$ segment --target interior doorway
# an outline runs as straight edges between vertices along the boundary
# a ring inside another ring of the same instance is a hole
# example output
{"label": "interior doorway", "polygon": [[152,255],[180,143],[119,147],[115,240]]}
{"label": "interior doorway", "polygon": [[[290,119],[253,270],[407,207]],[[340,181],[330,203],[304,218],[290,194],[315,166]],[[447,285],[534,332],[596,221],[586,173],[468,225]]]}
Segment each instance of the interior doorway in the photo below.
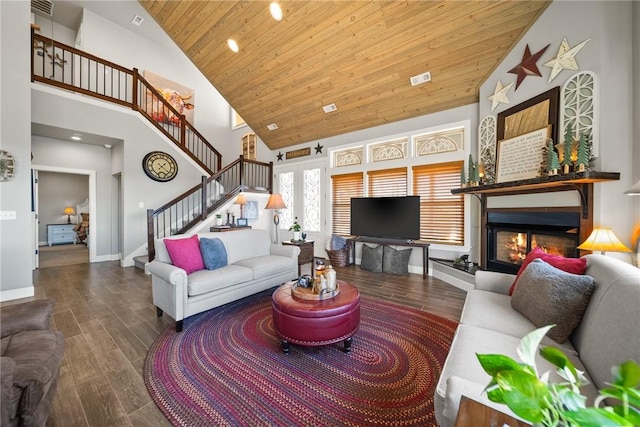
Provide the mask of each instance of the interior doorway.
{"label": "interior doorway", "polygon": [[[33,165],[32,200],[33,232],[33,269],[59,265],[67,265],[82,262],[96,262],[96,251],[97,221],[91,219],[96,217],[96,171],[56,167],[52,166]],[[86,179],[88,190],[88,199],[85,192],[84,200],[77,203],[69,202],[73,197],[61,197],[55,208],[60,211],[60,214],[50,212],[43,217],[41,202],[44,196],[41,187],[43,176],[54,176],[50,174],[64,174],[77,179],[69,182],[82,182]],[[89,234],[84,243],[78,243],[79,239],[75,231],[67,230],[81,221],[81,212],[77,212],[77,206],[85,206],[89,208],[82,208],[83,212],[88,210]],[[47,235],[47,231],[42,230],[58,228],[60,242],[69,244],[55,245]],[[72,208],[74,213],[65,216],[64,212],[66,208]],[[78,180],[78,175],[85,179]],[[54,226],[49,228],[48,223]],[[70,237],[67,233],[73,233]]]}

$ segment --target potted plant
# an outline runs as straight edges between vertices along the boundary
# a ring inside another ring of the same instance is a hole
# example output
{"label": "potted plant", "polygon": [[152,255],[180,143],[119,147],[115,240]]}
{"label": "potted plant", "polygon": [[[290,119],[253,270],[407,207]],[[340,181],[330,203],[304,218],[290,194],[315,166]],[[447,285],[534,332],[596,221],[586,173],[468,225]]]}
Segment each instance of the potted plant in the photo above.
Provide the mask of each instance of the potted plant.
{"label": "potted plant", "polygon": [[[631,360],[613,368],[613,382],[600,392],[592,407],[586,407],[587,397],[581,394],[579,388],[588,382],[582,372],[576,369],[563,352],[556,348],[539,346],[543,337],[555,325],[550,325],[531,332],[522,339],[517,350],[522,364],[507,356],[498,354],[476,354],[483,368],[492,378],[485,390],[490,401],[507,405],[515,414],[537,426],[590,427],[615,426],[640,426],[640,365]],[[557,373],[566,381],[559,383],[549,383],[549,372],[539,374],[535,361],[537,348],[541,356],[557,368]]]}
{"label": "potted plant", "polygon": [[297,221],[297,217],[296,216],[294,222],[289,229],[289,231],[293,231],[293,240],[295,241],[299,241],[300,239],[300,235],[301,227],[298,223]]}
{"label": "potted plant", "polygon": [[215,217],[215,221],[218,226],[222,225],[222,215],[220,214],[216,214]]}

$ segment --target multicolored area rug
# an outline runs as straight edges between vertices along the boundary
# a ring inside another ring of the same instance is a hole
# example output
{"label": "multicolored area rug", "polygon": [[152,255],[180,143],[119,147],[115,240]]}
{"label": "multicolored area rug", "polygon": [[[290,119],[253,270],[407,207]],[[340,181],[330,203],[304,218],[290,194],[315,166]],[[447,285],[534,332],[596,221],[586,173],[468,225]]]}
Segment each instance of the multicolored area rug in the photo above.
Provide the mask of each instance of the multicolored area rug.
{"label": "multicolored area rug", "polygon": [[361,326],[354,338],[351,353],[344,354],[341,343],[320,347],[292,346],[289,356],[284,354],[273,326],[271,315],[271,290],[189,318],[181,334],[170,328],[161,334],[150,349],[145,362],[144,377],[148,389],[156,404],[172,424],[182,426],[436,426],[433,407],[433,393],[457,325],[452,321],[429,313],[364,296],[361,302]]}

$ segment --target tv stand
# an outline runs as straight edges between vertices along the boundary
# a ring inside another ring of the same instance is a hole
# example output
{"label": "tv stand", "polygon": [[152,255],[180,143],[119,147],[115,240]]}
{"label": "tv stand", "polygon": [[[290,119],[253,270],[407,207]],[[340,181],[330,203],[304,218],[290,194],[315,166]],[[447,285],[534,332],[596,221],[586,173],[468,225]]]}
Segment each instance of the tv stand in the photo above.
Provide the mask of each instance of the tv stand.
{"label": "tv stand", "polygon": [[352,242],[349,246],[349,256],[352,264],[355,264],[356,256],[356,250],[355,243],[359,242],[366,243],[376,243],[386,245],[402,246],[416,248],[422,248],[423,274],[423,279],[426,279],[428,274],[428,262],[429,256],[428,256],[430,244],[426,242],[407,239],[393,239],[359,236],[356,236],[346,239]]}

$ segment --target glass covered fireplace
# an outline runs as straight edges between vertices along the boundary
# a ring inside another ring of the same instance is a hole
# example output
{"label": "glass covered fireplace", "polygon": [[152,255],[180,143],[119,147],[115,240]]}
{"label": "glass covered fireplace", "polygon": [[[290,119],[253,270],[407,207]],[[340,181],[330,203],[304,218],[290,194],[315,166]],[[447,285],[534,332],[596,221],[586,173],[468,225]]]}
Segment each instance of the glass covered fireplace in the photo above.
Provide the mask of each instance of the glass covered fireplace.
{"label": "glass covered fireplace", "polygon": [[580,219],[578,212],[489,212],[487,219],[487,270],[511,273],[516,273],[528,253],[537,246],[549,254],[560,255],[567,257],[578,257],[578,252],[576,248],[578,244]]}

